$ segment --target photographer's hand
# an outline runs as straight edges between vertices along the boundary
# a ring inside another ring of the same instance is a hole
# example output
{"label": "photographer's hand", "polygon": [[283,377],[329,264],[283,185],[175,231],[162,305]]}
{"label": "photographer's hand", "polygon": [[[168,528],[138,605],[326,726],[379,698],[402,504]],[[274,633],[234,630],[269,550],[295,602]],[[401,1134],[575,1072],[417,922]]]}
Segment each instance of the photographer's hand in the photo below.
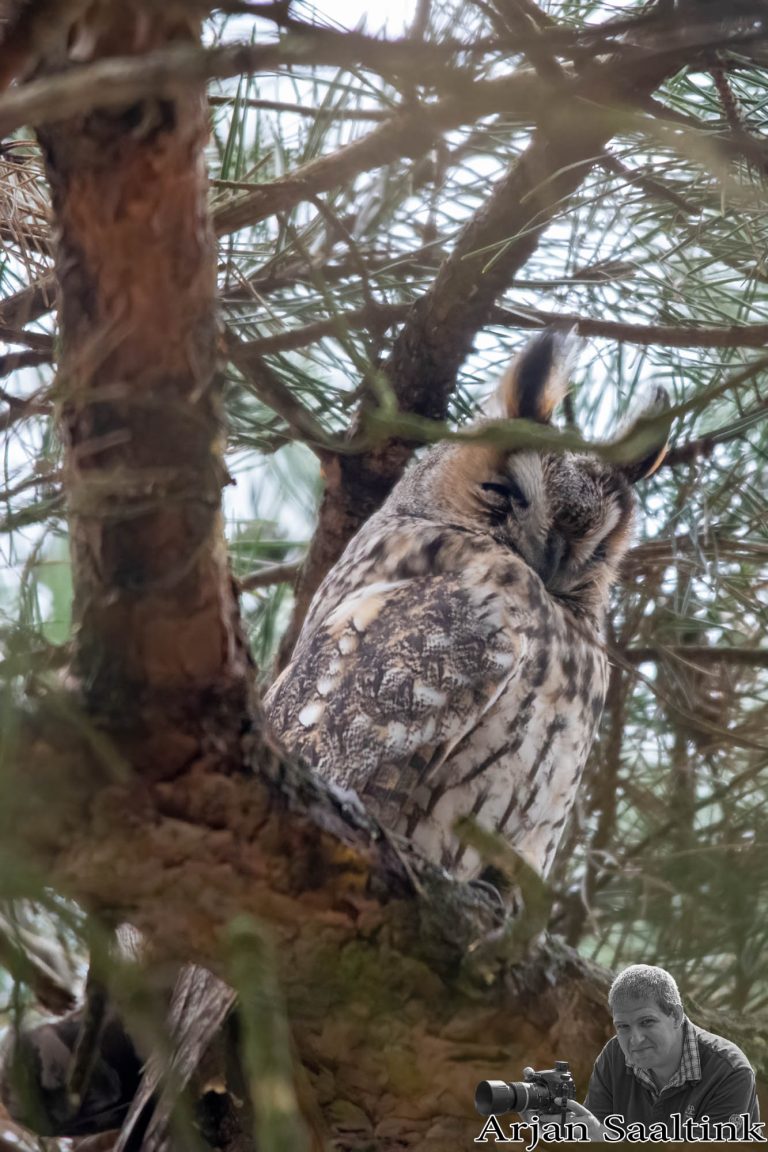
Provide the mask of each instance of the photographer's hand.
{"label": "photographer's hand", "polygon": [[[522,1121],[530,1127],[538,1129],[538,1126],[546,1124],[548,1133],[557,1130],[560,1134],[560,1138],[564,1139],[566,1134],[563,1124],[561,1111],[553,1112],[548,1111],[543,1112],[539,1109],[529,1109],[518,1113]],[[573,1123],[573,1116],[566,1115],[565,1124]],[[580,1114],[577,1120],[587,1123]],[[560,1107],[560,1100],[555,1097],[555,1103]]]}
{"label": "photographer's hand", "polygon": [[[569,1099],[564,1102],[557,1097],[554,1102],[559,1106],[565,1103],[566,1123],[581,1123],[586,1126],[588,1139],[592,1142],[605,1142],[605,1130],[602,1124],[593,1113],[583,1105],[574,1100]],[[542,1113],[537,1109],[531,1109],[519,1113],[522,1120],[530,1126],[535,1122],[560,1125],[561,1121],[561,1113]]]}
{"label": "photographer's hand", "polygon": [[588,1137],[591,1142],[605,1142],[605,1131],[604,1127],[594,1114],[582,1104],[570,1099],[565,1102],[567,1114],[575,1121],[586,1125]]}

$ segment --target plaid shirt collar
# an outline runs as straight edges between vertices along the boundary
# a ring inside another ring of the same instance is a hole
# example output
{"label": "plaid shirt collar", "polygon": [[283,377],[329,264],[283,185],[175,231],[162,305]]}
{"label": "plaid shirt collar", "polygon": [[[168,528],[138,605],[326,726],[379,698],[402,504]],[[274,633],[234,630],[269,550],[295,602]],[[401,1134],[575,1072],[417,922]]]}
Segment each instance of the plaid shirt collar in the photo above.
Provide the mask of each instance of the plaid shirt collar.
{"label": "plaid shirt collar", "polygon": [[687,1082],[695,1082],[701,1080],[701,1068],[697,1038],[693,1027],[688,1019],[684,1016],[683,1027],[683,1045],[680,1063],[676,1071],[667,1083],[659,1088],[649,1071],[627,1061],[627,1066],[632,1072],[638,1081],[655,1096],[659,1096],[664,1089],[681,1086]]}

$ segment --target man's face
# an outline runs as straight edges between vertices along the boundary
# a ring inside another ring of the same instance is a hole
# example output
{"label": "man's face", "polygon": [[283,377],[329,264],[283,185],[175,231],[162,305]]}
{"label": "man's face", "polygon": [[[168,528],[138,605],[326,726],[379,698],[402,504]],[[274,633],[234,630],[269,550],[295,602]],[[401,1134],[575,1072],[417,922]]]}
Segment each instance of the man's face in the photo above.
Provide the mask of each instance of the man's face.
{"label": "man's face", "polygon": [[625,1058],[628,1062],[668,1078],[673,1074],[679,1064],[682,1052],[682,1019],[678,1022],[674,1017],[664,1013],[653,998],[618,999],[613,1006],[613,1018],[616,1035]]}

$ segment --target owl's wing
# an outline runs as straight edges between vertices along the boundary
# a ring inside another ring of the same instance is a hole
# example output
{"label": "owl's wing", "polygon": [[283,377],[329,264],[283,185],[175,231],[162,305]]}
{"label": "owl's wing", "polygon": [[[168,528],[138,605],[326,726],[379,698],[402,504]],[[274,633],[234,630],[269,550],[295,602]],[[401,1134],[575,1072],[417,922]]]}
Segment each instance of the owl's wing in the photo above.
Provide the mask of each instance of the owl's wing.
{"label": "owl's wing", "polygon": [[334,782],[357,791],[387,825],[426,775],[435,769],[473,729],[519,671],[527,646],[526,634],[503,591],[480,579],[468,583],[466,570],[369,585],[348,596],[308,635],[302,636],[293,659],[267,695],[266,703],[272,726],[285,745]]}

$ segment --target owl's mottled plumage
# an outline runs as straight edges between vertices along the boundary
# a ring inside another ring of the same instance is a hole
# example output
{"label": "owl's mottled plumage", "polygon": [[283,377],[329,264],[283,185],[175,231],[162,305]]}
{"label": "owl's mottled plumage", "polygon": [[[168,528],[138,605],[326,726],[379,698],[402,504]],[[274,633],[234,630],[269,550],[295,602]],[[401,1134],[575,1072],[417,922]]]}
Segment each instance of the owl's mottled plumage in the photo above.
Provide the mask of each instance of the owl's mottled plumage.
{"label": "owl's mottled plumage", "polygon": [[[452,833],[456,818],[467,814],[499,833],[542,875],[548,871],[573,802],[604,702],[608,667],[598,634],[610,587],[630,539],[634,501],[630,483],[649,471],[660,454],[624,470],[589,456],[503,450],[486,444],[444,443],[428,451],[404,476],[380,510],[362,527],[315,595],[291,661],[266,698],[270,721],[283,743],[331,781],[355,790],[385,826],[412,839],[427,857],[467,879],[478,874],[482,862]],[[546,422],[567,387],[568,338],[548,332],[534,340],[513,365],[499,392],[507,415]]]}

